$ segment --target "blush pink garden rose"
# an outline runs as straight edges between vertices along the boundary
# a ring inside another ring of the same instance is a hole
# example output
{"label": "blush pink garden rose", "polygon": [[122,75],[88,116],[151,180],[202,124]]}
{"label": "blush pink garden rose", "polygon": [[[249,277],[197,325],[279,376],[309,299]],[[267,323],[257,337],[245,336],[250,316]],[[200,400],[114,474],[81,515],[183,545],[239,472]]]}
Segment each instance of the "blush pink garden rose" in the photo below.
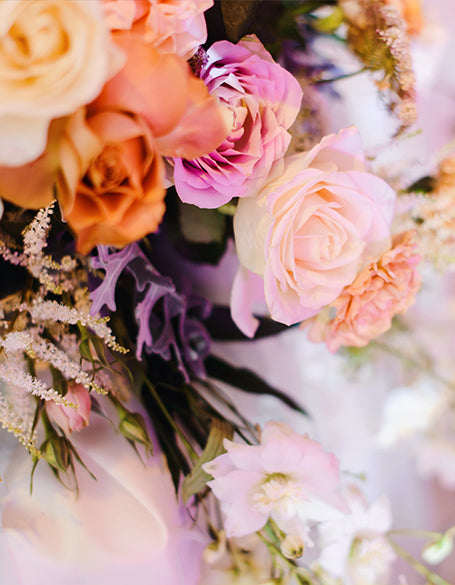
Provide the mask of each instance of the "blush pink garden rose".
{"label": "blush pink garden rose", "polygon": [[202,467],[215,479],[207,483],[221,503],[222,509],[226,517],[225,528],[227,537],[239,537],[259,531],[271,517],[283,531],[306,538],[309,523],[341,516],[342,503],[338,496],[339,479],[339,463],[334,455],[325,453],[321,445],[307,436],[299,435],[286,424],[267,422],[264,428],[260,445],[256,446],[235,443],[225,439],[224,446],[227,452]]}
{"label": "blush pink garden rose", "polygon": [[159,51],[165,53],[174,53],[186,59],[191,58],[199,46],[205,43],[207,36],[207,31],[204,12],[213,5],[213,0],[103,0],[106,18],[108,25],[113,31],[120,30],[133,30],[142,35],[144,40]]}
{"label": "blush pink garden rose", "polygon": [[[331,352],[335,352],[342,346],[351,346],[362,347],[391,327],[393,316],[404,313],[415,302],[415,296],[420,287],[421,279],[416,267],[420,260],[413,237],[414,232],[404,232],[394,238],[393,247],[378,260],[368,265],[327,309],[313,320],[308,338],[313,341],[324,341]],[[330,320],[330,313],[336,313]]]}
{"label": "blush pink garden rose", "polygon": [[68,435],[75,431],[79,431],[89,424],[89,420],[91,408],[91,401],[89,391],[81,384],[73,384],[69,386],[65,399],[74,404],[77,408],[57,404],[53,401],[46,401],[46,411],[50,419],[55,423]]}
{"label": "blush pink garden rose", "polygon": [[291,137],[287,131],[294,121],[299,110],[302,97],[301,87],[293,76],[273,60],[256,37],[250,35],[235,45],[227,41],[220,41],[211,46],[207,53],[207,63],[202,67],[201,76],[211,93],[228,106],[233,116],[233,121],[229,135],[217,149],[206,155],[189,161],[187,157],[174,159],[174,181],[179,196],[184,202],[207,208],[216,208],[226,203],[233,197],[243,197],[255,195],[265,182],[274,163],[282,159],[288,147]]}
{"label": "blush pink garden rose", "polygon": [[107,79],[121,66],[122,56],[112,43],[100,3],[94,0],[42,0],[38,1],[22,0],[0,2],[0,164],[11,166],[20,166],[37,158],[45,150],[49,125],[52,119],[71,114],[79,107],[91,101],[98,95]]}
{"label": "blush pink garden rose", "polygon": [[272,319],[290,325],[314,316],[325,306],[333,302],[346,286],[350,285],[361,270],[390,247],[390,225],[394,209],[395,193],[383,180],[367,172],[359,133],[354,126],[326,137],[311,150],[286,158],[284,173],[279,170],[255,198],[240,199],[234,221],[235,239],[241,268],[234,282],[231,298],[232,314],[240,329],[252,337],[258,323],[251,317],[250,304],[261,287]]}

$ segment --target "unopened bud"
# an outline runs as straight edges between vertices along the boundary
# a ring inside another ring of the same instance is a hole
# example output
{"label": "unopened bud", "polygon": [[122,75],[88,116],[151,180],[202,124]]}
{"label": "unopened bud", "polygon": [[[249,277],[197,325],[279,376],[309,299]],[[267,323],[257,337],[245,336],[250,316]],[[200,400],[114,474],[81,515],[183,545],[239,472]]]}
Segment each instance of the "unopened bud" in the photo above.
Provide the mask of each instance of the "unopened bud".
{"label": "unopened bud", "polygon": [[120,420],[119,427],[120,432],[128,439],[134,442],[140,443],[146,447],[146,449],[152,451],[152,445],[147,430],[143,417],[139,414],[126,411]]}
{"label": "unopened bud", "polygon": [[203,560],[208,564],[213,564],[220,560],[225,554],[227,549],[226,544],[226,535],[224,530],[220,530],[216,536],[216,540],[212,541],[205,549],[203,553]]}
{"label": "unopened bud", "polygon": [[45,441],[45,442],[41,448],[44,458],[48,464],[59,471],[67,472],[71,462],[70,451],[66,437],[55,435]]}
{"label": "unopened bud", "polygon": [[440,539],[425,546],[422,552],[422,558],[428,563],[434,565],[438,564],[444,560],[453,550],[453,538],[455,529],[453,528],[442,535]]}
{"label": "unopened bud", "polygon": [[281,544],[281,551],[284,556],[289,559],[295,559],[299,558],[303,555],[304,549],[304,544],[303,540],[300,536],[296,535],[287,535]]}

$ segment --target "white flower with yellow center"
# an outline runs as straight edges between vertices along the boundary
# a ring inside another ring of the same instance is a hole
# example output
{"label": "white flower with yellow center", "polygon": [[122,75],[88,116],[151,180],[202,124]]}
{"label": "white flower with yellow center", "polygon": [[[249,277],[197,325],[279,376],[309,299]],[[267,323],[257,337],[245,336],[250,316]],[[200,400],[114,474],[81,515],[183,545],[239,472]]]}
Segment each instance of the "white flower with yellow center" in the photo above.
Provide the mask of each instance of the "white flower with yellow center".
{"label": "white flower with yellow center", "polygon": [[337,492],[339,481],[339,461],[331,454],[325,453],[319,443],[296,433],[288,425],[270,422],[265,425],[260,446],[241,445],[225,439],[224,445],[227,452],[204,466],[205,471],[215,477],[208,484],[221,502],[226,518],[225,526],[227,537],[246,535],[261,529],[271,517],[286,534],[300,534],[304,539],[307,523],[323,521],[340,516],[341,501]]}

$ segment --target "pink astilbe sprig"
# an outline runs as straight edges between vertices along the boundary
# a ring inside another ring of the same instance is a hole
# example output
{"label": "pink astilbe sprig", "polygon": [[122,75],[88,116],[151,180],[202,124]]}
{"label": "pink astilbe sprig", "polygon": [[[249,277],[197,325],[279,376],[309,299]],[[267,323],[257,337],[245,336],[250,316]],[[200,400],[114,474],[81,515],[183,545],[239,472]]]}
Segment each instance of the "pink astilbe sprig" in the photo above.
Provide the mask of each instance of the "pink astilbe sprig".
{"label": "pink astilbe sprig", "polygon": [[31,223],[22,231],[23,241],[23,251],[11,250],[6,241],[0,241],[0,256],[11,264],[25,267],[40,283],[46,290],[57,294],[74,289],[76,285],[74,275],[77,265],[76,260],[68,256],[64,256],[59,263],[44,251],[47,245],[47,239],[51,225],[51,217],[54,211],[55,201],[48,206],[39,210]]}

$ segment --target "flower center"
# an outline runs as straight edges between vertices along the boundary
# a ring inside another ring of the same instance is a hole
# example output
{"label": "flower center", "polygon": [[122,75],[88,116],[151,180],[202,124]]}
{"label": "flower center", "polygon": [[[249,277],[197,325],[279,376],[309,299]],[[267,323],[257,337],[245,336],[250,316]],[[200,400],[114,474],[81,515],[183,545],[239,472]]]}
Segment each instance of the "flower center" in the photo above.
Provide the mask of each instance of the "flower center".
{"label": "flower center", "polygon": [[301,486],[293,481],[291,477],[282,473],[273,473],[267,475],[263,481],[257,488],[252,498],[254,503],[254,507],[260,512],[269,514],[273,511],[277,512],[281,515],[288,517],[294,516],[304,497]]}
{"label": "flower center", "polygon": [[108,145],[99,156],[95,159],[87,172],[86,179],[90,182],[92,187],[96,189],[108,190],[120,186],[123,181],[127,179],[127,175],[125,170],[121,161],[120,152],[119,148],[113,145]]}

